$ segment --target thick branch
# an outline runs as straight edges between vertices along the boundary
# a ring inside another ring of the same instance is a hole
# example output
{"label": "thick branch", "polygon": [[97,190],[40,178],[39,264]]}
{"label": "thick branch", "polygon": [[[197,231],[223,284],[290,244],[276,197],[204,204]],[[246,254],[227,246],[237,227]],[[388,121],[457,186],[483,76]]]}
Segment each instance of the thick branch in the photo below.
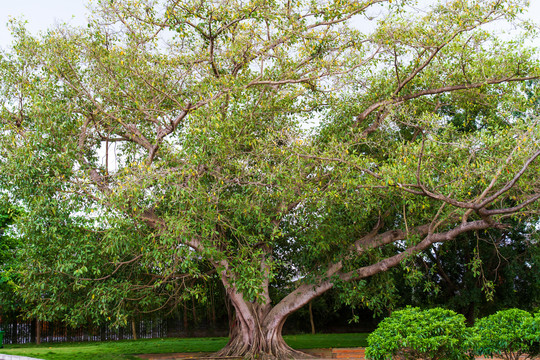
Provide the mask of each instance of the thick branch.
{"label": "thick branch", "polygon": [[342,269],[342,262],[331,265],[325,276],[320,278],[318,284],[302,284],[278,303],[269,313],[265,320],[264,325],[268,327],[275,326],[283,319],[308,303],[313,299],[323,294],[334,286],[330,278]]}
{"label": "thick branch", "polygon": [[[379,108],[400,103],[417,98],[430,95],[434,95],[449,92],[479,88],[486,85],[491,85],[509,82],[531,80],[540,78],[537,76],[531,76],[529,77],[508,77],[497,79],[487,79],[484,81],[471,84],[463,84],[423,90],[412,94],[401,96],[396,96],[386,100],[382,100],[375,103],[370,106],[359,115],[357,117],[354,127],[358,127],[369,115]],[[365,132],[364,136],[376,130],[371,128],[369,132]]]}
{"label": "thick branch", "polygon": [[191,107],[191,103],[172,121],[171,121],[170,125],[165,128],[159,127],[157,133],[155,144],[150,148],[148,157],[147,158],[147,165],[150,165],[155,157],[162,141],[165,137],[175,131],[180,123],[187,116],[189,112]]}
{"label": "thick branch", "polygon": [[[479,220],[458,225],[454,228],[445,232],[433,234],[429,234],[421,241],[417,244],[408,248],[400,253],[382,260],[374,264],[367,266],[345,273],[340,273],[343,267],[341,262],[331,265],[325,276],[319,278],[319,281],[314,284],[302,284],[295,290],[288,295],[278,304],[273,308],[267,317],[265,325],[270,325],[278,322],[293,312],[299,309],[315,298],[330,290],[335,284],[331,276],[339,276],[340,281],[348,282],[368,277],[387,270],[396,266],[407,257],[427,248],[433,244],[439,242],[449,241],[466,232],[488,229],[493,227],[500,226],[484,220]],[[378,240],[390,243],[392,239],[398,240],[404,233],[400,230],[392,230],[378,236],[368,235],[370,242]],[[426,234],[430,225],[423,225],[414,230],[421,234]]]}
{"label": "thick branch", "polygon": [[533,161],[540,156],[540,151],[535,152],[524,164],[518,173],[514,176],[512,180],[508,182],[505,186],[491,196],[487,198],[482,202],[476,206],[477,209],[486,207],[489,204],[494,201],[503,194],[511,189],[523,175]]}
{"label": "thick branch", "polygon": [[433,244],[438,242],[442,242],[452,240],[461,234],[467,232],[487,229],[496,226],[493,224],[484,220],[479,220],[458,225],[458,226],[445,232],[432,234],[427,235],[424,239],[417,244],[408,248],[400,253],[380,261],[374,264],[346,273],[340,275],[340,279],[344,281],[352,281],[372,276],[396,266],[407,257],[412,255],[427,248]]}
{"label": "thick branch", "polygon": [[355,242],[354,246],[357,252],[360,254],[366,251],[366,250],[376,248],[388,244],[392,243],[399,240],[403,240],[412,235],[416,235],[423,236],[428,234],[430,228],[430,224],[426,224],[412,229],[408,232],[404,231],[400,229],[392,230],[387,231],[381,234],[377,234],[376,232],[372,232],[365,236]]}
{"label": "thick branch", "polygon": [[514,207],[501,209],[485,210],[484,212],[487,216],[500,215],[516,213],[524,208],[540,199],[540,194],[537,194],[520,204]]}

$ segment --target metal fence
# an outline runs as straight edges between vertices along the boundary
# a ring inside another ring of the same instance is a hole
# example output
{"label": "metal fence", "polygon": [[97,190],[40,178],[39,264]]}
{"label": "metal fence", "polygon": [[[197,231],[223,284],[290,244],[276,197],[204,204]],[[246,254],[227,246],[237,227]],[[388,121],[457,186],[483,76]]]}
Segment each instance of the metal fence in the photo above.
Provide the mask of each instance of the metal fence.
{"label": "metal fence", "polygon": [[227,331],[223,329],[216,329],[206,322],[201,322],[196,325],[189,328],[184,328],[185,324],[179,319],[158,319],[146,319],[137,321],[124,327],[111,327],[106,325],[98,326],[89,325],[76,328],[69,327],[60,322],[15,321],[0,324],[0,330],[4,330],[4,344],[19,344],[40,342],[42,343],[65,342],[104,341],[122,340],[133,339],[134,335],[134,329],[137,338],[158,338],[192,336],[227,336]]}

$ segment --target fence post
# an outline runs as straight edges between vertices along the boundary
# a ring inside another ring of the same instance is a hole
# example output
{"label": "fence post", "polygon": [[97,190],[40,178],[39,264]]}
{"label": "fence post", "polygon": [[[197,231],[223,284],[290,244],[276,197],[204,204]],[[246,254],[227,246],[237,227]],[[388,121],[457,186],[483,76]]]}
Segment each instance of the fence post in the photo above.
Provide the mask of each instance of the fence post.
{"label": "fence post", "polygon": [[11,339],[11,343],[13,344],[17,344],[18,342],[18,326],[17,319],[15,316],[14,322],[12,323],[13,329],[12,327]]}
{"label": "fence post", "polygon": [[32,319],[30,325],[30,334],[31,340],[30,338],[31,343],[36,343],[36,319]]}

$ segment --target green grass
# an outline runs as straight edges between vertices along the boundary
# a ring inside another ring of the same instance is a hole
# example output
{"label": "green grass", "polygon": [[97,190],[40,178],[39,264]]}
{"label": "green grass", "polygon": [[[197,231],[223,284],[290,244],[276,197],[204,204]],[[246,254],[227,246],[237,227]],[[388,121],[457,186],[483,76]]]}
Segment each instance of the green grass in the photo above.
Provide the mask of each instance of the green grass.
{"label": "green grass", "polygon": [[[221,337],[214,338],[177,338],[151,339],[99,342],[62,343],[35,345],[5,345],[5,348],[0,350],[1,354],[19,355],[48,360],[128,360],[139,359],[132,354],[185,352],[215,352],[227,344],[227,338]],[[366,339],[368,334],[306,334],[304,335],[291,335],[285,336],[286,342],[294,348],[299,349],[342,347],[358,347],[367,345]]]}

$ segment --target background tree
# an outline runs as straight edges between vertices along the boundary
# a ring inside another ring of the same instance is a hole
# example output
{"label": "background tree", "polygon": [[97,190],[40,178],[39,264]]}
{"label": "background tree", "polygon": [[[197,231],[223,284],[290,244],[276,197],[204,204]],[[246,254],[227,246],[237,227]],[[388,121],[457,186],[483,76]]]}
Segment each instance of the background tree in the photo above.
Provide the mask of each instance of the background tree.
{"label": "background tree", "polygon": [[[383,305],[393,288],[383,285],[386,271],[433,245],[450,241],[468,232],[506,228],[510,216],[535,216],[540,196],[538,179],[539,133],[538,119],[530,114],[522,82],[539,76],[536,54],[523,46],[523,39],[502,41],[484,27],[494,22],[511,23],[534,35],[534,28],[516,19],[526,3],[520,0],[448,1],[419,12],[406,1],[391,2],[386,0],[310,2],[225,1],[221,2],[135,1],[97,1],[87,29],[55,28],[35,38],[14,23],[15,44],[0,60],[2,109],[2,185],[25,204],[30,220],[19,225],[20,234],[31,240],[22,253],[32,263],[21,272],[25,300],[37,303],[44,316],[64,316],[75,323],[89,316],[110,316],[122,323],[133,306],[156,307],[172,294],[185,288],[182,278],[205,278],[203,262],[218,273],[236,313],[230,341],[220,355],[284,357],[300,355],[284,343],[280,332],[288,316],[332,288],[342,289],[348,298]],[[479,113],[485,124],[474,134],[454,126],[441,109],[458,103],[463,108],[474,99],[487,109]],[[277,274],[290,273],[289,293],[274,304],[269,294]],[[65,307],[62,295],[69,286],[82,290],[72,301],[86,306]],[[373,22],[372,32],[354,22],[361,17]]]}
{"label": "background tree", "polygon": [[[540,280],[537,275],[538,259],[538,233],[536,229],[536,216],[517,220],[510,220],[508,229],[483,231],[463,235],[458,239],[432,248],[396,270],[397,279],[392,278],[392,283],[399,285],[399,306],[407,305],[424,306],[443,305],[465,315],[469,324],[474,323],[475,319],[493,313],[498,310],[516,307],[530,311],[538,307],[539,302]],[[480,131],[488,125],[486,119],[508,128],[514,117],[529,116],[525,113],[515,112],[513,117],[502,118],[492,107],[486,106],[485,98],[497,96],[492,89],[483,89],[482,97],[474,99],[468,98],[466,103],[461,102],[443,106],[439,110],[442,115],[451,117],[450,122],[462,132],[473,132]],[[530,104],[528,111],[533,114],[538,114],[538,81],[526,81],[523,85],[523,92]]]}
{"label": "background tree", "polygon": [[[424,306],[443,305],[465,315],[469,324],[474,323],[475,319],[493,313],[498,310],[517,307],[531,311],[537,308],[539,303],[540,280],[538,278],[538,263],[539,257],[536,232],[522,225],[515,224],[512,229],[501,231],[491,231],[468,235],[429,250],[406,265],[407,270],[403,270],[395,281],[399,285],[400,305],[409,304]],[[415,280],[412,286],[408,285],[407,277]]]}
{"label": "background tree", "polygon": [[17,315],[21,310],[22,305],[17,297],[15,293],[15,275],[13,269],[15,266],[15,253],[20,246],[19,242],[17,237],[10,233],[9,228],[14,222],[19,212],[5,196],[0,199],[0,312],[3,316],[2,317],[3,322]]}

